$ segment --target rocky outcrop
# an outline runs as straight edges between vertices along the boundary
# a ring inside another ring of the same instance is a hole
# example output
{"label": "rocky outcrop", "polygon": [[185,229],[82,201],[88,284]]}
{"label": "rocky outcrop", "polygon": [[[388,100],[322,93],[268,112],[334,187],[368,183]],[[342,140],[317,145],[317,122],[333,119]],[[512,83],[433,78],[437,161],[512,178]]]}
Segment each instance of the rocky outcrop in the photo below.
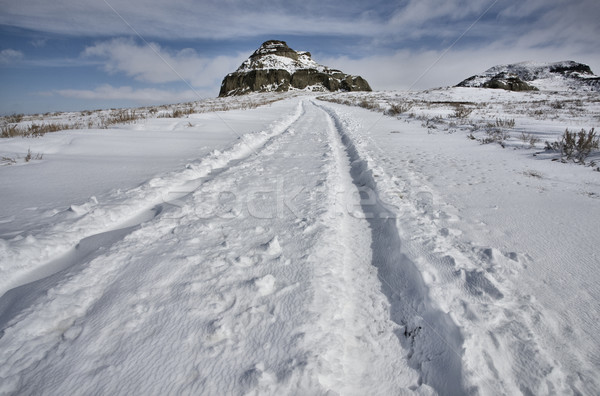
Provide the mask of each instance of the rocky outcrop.
{"label": "rocky outcrop", "polygon": [[600,90],[600,77],[593,74],[589,66],[571,61],[551,63],[541,63],[527,62],[493,67],[481,74],[473,76],[456,85],[462,87],[497,88],[514,91],[535,90],[551,90],[555,91],[566,90],[581,90],[585,91]]}
{"label": "rocky outcrop", "polygon": [[369,84],[362,77],[349,75],[337,70],[320,65],[312,60],[310,52],[295,51],[288,47],[285,41],[271,40],[264,43],[234,72],[227,75],[222,82],[219,96],[243,95],[252,92],[280,92],[294,89],[316,91],[371,91]]}
{"label": "rocky outcrop", "polygon": [[476,87],[508,90],[513,91],[519,91],[538,90],[538,89],[521,80],[517,75],[504,72],[502,72],[488,78],[484,78],[484,81],[479,81],[482,76],[473,76],[461,82],[456,86],[463,87]]}

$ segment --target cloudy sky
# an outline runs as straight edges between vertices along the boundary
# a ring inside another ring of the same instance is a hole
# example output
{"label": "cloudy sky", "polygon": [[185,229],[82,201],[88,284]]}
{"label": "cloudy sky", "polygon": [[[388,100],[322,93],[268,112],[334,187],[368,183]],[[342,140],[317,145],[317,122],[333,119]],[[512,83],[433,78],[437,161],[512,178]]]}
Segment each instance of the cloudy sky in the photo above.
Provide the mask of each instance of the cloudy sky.
{"label": "cloudy sky", "polygon": [[456,84],[463,79],[497,64],[525,61],[548,61],[573,60],[585,63],[600,75],[600,0],[352,0],[348,1],[308,0],[297,1],[265,0],[244,1],[230,0],[0,0],[0,114],[77,110],[179,102],[217,96],[222,77],[235,69],[266,39],[283,39],[294,49],[310,51],[317,62],[365,77],[375,90],[417,90]]}

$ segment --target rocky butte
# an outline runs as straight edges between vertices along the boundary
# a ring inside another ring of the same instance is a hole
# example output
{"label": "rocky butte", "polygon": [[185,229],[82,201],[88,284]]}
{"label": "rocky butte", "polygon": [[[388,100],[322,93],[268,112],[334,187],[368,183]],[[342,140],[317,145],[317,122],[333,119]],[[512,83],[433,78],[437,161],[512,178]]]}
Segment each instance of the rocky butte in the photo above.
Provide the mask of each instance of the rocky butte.
{"label": "rocky butte", "polygon": [[594,74],[588,65],[572,61],[549,63],[525,62],[513,64],[494,66],[483,73],[471,77],[461,82],[456,86],[461,87],[495,88],[515,91],[535,90],[558,91],[566,90],[595,91],[600,90],[600,77]]}
{"label": "rocky butte", "polygon": [[314,62],[309,52],[292,50],[284,41],[270,40],[265,42],[234,72],[227,75],[222,82],[219,97],[246,94],[252,92],[281,92],[296,89],[300,90],[321,91],[372,91],[366,80],[359,76],[348,75],[338,70],[329,68]]}

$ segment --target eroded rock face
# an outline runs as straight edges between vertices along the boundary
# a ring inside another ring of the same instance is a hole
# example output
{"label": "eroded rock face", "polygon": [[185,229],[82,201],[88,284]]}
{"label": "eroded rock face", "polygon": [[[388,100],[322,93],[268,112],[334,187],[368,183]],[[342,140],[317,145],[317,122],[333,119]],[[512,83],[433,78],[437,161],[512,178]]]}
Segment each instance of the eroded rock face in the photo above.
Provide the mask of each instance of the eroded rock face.
{"label": "eroded rock face", "polygon": [[349,75],[337,70],[320,65],[313,60],[309,52],[294,51],[283,41],[271,40],[264,43],[234,72],[227,75],[222,82],[219,96],[243,95],[252,92],[280,92],[295,89],[317,91],[371,91],[369,84],[362,77]]}
{"label": "eroded rock face", "polygon": [[520,91],[539,90],[535,87],[530,85],[514,74],[502,72],[488,78],[483,81],[478,82],[477,80],[480,76],[474,76],[461,82],[456,86],[467,87],[476,87],[508,90],[513,91]]}
{"label": "eroded rock face", "polygon": [[220,97],[225,96],[242,95],[251,92],[280,92],[289,90],[291,78],[289,71],[279,69],[262,69],[257,70],[252,70],[245,72],[236,72],[228,74],[223,81],[219,95]]}
{"label": "eroded rock face", "polygon": [[537,88],[532,86],[521,80],[517,77],[510,77],[506,78],[494,78],[487,82],[483,84],[483,87],[486,88],[501,89],[513,91],[521,91],[538,90]]}

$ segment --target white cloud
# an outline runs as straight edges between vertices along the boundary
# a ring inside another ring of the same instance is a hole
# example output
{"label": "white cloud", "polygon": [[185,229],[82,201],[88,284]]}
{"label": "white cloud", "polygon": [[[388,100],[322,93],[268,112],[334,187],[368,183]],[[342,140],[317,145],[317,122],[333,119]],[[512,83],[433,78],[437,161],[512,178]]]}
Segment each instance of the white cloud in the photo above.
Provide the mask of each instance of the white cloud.
{"label": "white cloud", "polygon": [[8,65],[16,63],[20,61],[24,58],[24,56],[23,52],[17,50],[11,49],[5,49],[1,51],[0,52],[0,65]]}
{"label": "white cloud", "polygon": [[174,103],[184,102],[198,100],[208,96],[212,96],[215,94],[202,91],[195,91],[191,90],[179,91],[172,91],[148,88],[140,89],[135,89],[129,86],[115,87],[108,85],[103,85],[91,90],[81,90],[69,89],[53,91],[53,93],[68,98],[73,98],[87,100],[127,100],[141,105],[145,104]]}
{"label": "white cloud", "polygon": [[[348,1],[323,2],[319,0],[304,0],[300,3],[281,0],[258,0],[251,2],[235,0],[131,0],[126,2],[89,0],[23,0],[17,1],[1,0],[0,24],[75,36],[98,37],[134,35],[132,28],[144,37],[170,40],[185,39],[234,40],[240,38],[291,35],[323,36],[346,39],[355,43],[356,47],[375,52],[388,48],[408,48],[437,51],[451,42],[467,29],[488,7],[493,6],[486,16],[470,30],[461,44],[476,37],[479,45],[489,45],[497,41],[521,47],[535,48],[541,46],[577,46],[591,52],[600,52],[597,38],[600,34],[597,18],[600,13],[600,3],[596,0],[529,0],[525,2],[511,2],[487,0],[406,0],[398,2],[375,0],[370,2]],[[135,71],[136,78],[152,81],[160,78],[151,71],[144,71],[132,61],[128,63],[117,50],[96,49],[112,57],[114,70]],[[169,53],[170,57],[181,69],[203,67],[213,70],[196,55],[187,60],[185,54]],[[147,56],[138,48],[134,53],[140,59]],[[186,74],[199,81],[198,74],[186,70]],[[321,47],[312,50],[325,50],[327,45],[325,39]],[[173,74],[167,70],[164,75]]]}
{"label": "white cloud", "polygon": [[[16,1],[3,0],[0,24],[63,34],[92,36],[133,34],[130,26],[144,36],[176,39],[181,38],[237,38],[243,36],[273,34],[354,34],[359,30],[363,32],[374,32],[380,30],[380,22],[371,18],[361,17],[360,12],[366,7],[358,1],[354,6],[310,0],[306,0],[300,5],[283,0],[259,1],[248,2],[239,0],[204,0],[200,2],[193,0],[132,0],[127,2],[88,0],[56,0],[50,3],[45,0],[24,0]],[[354,10],[350,12],[346,8]]]}
{"label": "white cloud", "polygon": [[418,26],[433,20],[443,18],[445,22],[468,19],[475,20],[491,3],[485,0],[446,0],[442,2],[435,0],[409,0],[404,7],[398,9],[389,21],[396,27],[405,28]]}
{"label": "white cloud", "polygon": [[138,45],[133,40],[125,39],[114,39],[107,41],[101,42],[84,50],[83,57],[88,58],[99,59],[104,65],[104,69],[109,73],[121,72],[140,81],[152,83],[165,83],[181,81],[182,78],[195,87],[218,87],[223,77],[228,73],[236,69],[249,54],[240,54],[233,56],[202,57],[192,49],[186,49],[176,52],[168,51],[151,42],[152,49],[147,45]]}
{"label": "white cloud", "polygon": [[[529,0],[525,2],[511,2],[487,0],[408,0],[393,2],[383,0],[323,2],[319,0],[304,0],[300,3],[281,0],[258,0],[251,2],[235,0],[130,0],[126,2],[89,0],[23,0],[17,1],[1,0],[0,24],[15,26],[41,31],[88,37],[134,35],[132,27],[143,36],[156,39],[235,39],[240,38],[289,35],[327,36],[355,41],[357,47],[372,51],[384,48],[413,48],[437,50],[447,45],[467,29],[488,7],[493,6],[484,18],[475,25],[462,42],[477,37],[480,45],[489,45],[497,41],[531,47],[548,46],[577,46],[587,48],[588,52],[600,52],[597,40],[600,30],[597,18],[600,13],[600,3],[596,0]],[[191,67],[195,65],[182,54],[169,54],[176,60]],[[131,68],[124,59],[114,67]],[[147,74],[139,72],[136,78],[144,78]]]}
{"label": "white cloud", "polygon": [[440,58],[444,51],[422,51],[400,50],[386,55],[352,59],[345,57],[320,58],[320,62],[348,73],[360,75],[366,79],[374,90],[405,90],[410,88],[417,90],[454,85],[475,74],[482,72],[495,65],[521,62],[529,60],[543,62],[570,60],[580,61],[589,65],[597,74],[600,70],[600,54],[592,54],[575,49],[541,48],[536,49],[526,48],[517,48],[496,44],[474,50],[451,50]]}

